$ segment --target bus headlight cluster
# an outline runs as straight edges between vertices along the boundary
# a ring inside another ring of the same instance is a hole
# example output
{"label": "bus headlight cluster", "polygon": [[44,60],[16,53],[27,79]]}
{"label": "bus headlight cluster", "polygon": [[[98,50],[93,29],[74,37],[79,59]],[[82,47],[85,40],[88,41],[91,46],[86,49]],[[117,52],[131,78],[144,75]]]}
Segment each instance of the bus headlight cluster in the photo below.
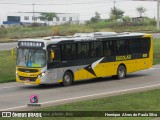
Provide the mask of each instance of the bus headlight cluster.
{"label": "bus headlight cluster", "polygon": [[18,76],[18,72],[16,70],[16,76]]}
{"label": "bus headlight cluster", "polygon": [[45,72],[43,72],[37,77],[43,77],[45,74]]}

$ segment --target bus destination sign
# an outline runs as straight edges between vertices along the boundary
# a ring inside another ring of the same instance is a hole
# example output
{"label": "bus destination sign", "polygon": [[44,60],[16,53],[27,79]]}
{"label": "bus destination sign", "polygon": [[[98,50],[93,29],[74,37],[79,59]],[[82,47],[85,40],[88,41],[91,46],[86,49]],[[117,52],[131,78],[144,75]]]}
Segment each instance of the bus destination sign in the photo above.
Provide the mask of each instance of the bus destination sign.
{"label": "bus destination sign", "polygon": [[43,42],[39,42],[25,41],[19,41],[18,44],[19,47],[44,47],[44,43]]}

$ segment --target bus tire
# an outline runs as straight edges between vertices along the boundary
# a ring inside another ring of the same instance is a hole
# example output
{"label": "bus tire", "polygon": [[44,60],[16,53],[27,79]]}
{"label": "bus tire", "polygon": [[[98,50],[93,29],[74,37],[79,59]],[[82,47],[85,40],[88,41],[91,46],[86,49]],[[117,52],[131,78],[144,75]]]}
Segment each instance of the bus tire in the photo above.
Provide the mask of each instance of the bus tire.
{"label": "bus tire", "polygon": [[46,86],[48,84],[39,84],[39,86]]}
{"label": "bus tire", "polygon": [[124,65],[120,65],[117,70],[117,78],[120,79],[124,79],[126,76],[126,69]]}
{"label": "bus tire", "polygon": [[73,75],[70,73],[72,72],[66,71],[63,76],[63,83],[62,81],[63,86],[67,87],[68,86],[72,85],[73,79]]}
{"label": "bus tire", "polygon": [[110,77],[114,78],[112,79],[117,79],[117,75],[114,75]]}

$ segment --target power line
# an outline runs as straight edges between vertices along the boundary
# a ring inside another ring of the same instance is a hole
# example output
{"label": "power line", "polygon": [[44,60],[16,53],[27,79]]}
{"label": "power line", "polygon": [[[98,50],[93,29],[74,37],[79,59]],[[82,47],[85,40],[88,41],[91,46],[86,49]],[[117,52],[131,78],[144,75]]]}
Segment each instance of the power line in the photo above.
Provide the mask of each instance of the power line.
{"label": "power line", "polygon": [[[72,3],[57,3],[59,4],[55,3],[57,4],[51,3],[47,3],[49,4],[43,3],[39,4],[41,3],[35,3],[35,5],[72,5],[76,4],[74,5],[78,4],[76,5],[85,4],[95,4],[108,3],[112,3],[112,1],[107,1],[109,2],[103,1],[105,2],[86,2]],[[8,3],[4,2],[6,3],[0,3],[1,4],[9,4],[22,5],[32,5],[34,4],[24,3]],[[131,0],[119,0],[121,1],[116,1],[118,2],[129,1]],[[117,2],[114,0],[114,4]]]}
{"label": "power line", "polygon": [[[35,5],[68,5],[79,4],[77,5],[82,4],[94,4],[107,3],[111,3],[109,2],[87,2],[89,3],[86,2],[84,3],[63,3],[55,4],[51,3],[45,4],[35,3]],[[25,3],[0,3],[1,4],[11,4],[24,5],[31,5],[33,4]]]}

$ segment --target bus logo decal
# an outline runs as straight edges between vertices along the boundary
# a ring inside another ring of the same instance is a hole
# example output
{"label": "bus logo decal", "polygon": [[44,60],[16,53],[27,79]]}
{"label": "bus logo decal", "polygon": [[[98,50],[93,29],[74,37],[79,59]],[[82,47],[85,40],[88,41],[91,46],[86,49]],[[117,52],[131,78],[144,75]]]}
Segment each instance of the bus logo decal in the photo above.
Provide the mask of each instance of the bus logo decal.
{"label": "bus logo decal", "polygon": [[96,76],[95,72],[94,71],[91,66],[91,65],[88,66],[84,68],[86,70],[95,76]]}
{"label": "bus logo decal", "polygon": [[32,67],[32,62],[30,61],[28,61],[27,65],[28,67]]}
{"label": "bus logo decal", "polygon": [[116,56],[116,61],[117,61],[130,60],[131,59],[131,55],[126,55],[128,56]]}
{"label": "bus logo decal", "polygon": [[90,65],[88,65],[88,66],[84,68],[86,70],[95,76],[96,76],[96,74],[93,69],[105,58],[102,58],[96,61]]}

